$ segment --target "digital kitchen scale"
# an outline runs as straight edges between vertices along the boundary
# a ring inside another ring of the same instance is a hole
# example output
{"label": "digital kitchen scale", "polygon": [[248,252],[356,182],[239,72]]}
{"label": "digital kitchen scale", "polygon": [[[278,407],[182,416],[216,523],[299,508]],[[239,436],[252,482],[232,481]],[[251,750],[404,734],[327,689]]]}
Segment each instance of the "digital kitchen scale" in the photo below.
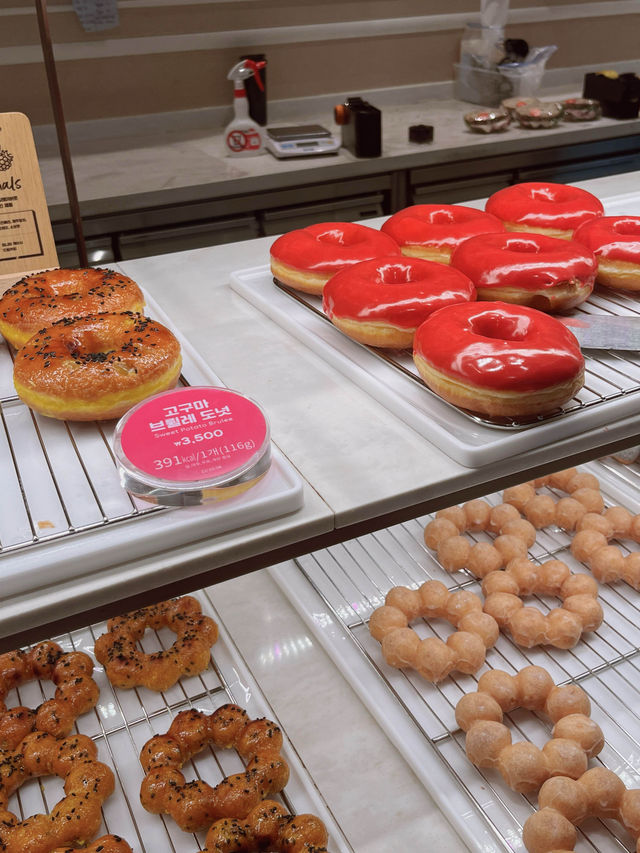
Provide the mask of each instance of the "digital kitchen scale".
{"label": "digital kitchen scale", "polygon": [[265,146],[276,158],[284,158],[337,153],[340,147],[340,142],[338,138],[332,135],[330,131],[320,125],[304,125],[302,126],[292,126],[267,128]]}

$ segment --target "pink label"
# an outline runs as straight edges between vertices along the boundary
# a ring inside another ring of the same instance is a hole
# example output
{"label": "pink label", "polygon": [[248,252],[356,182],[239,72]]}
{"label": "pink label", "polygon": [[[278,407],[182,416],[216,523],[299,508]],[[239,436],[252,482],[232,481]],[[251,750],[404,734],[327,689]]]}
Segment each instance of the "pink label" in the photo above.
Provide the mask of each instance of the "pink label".
{"label": "pink label", "polygon": [[223,477],[243,467],[262,446],[267,435],[267,425],[263,414],[253,402],[237,393],[224,389],[205,387],[189,387],[163,393],[149,399],[129,415],[121,434],[122,451],[131,464],[140,470],[164,480],[183,482],[193,482]]}

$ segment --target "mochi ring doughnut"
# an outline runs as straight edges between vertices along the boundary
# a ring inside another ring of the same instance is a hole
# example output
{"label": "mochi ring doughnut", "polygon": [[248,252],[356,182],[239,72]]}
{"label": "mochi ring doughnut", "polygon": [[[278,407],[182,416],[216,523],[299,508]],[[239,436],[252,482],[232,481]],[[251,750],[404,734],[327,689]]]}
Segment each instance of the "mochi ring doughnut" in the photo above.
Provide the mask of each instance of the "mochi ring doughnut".
{"label": "mochi ring doughnut", "polygon": [[[538,791],[547,778],[562,775],[576,780],[587,770],[588,759],[598,754],[605,744],[601,729],[590,717],[590,701],[583,689],[577,685],[555,686],[551,677],[544,668],[532,665],[524,668],[515,676],[500,670],[489,670],[479,678],[477,691],[463,695],[456,705],[455,714],[458,725],[466,734],[465,746],[467,757],[478,768],[497,768],[507,785],[513,790],[523,793]],[[541,749],[527,741],[512,743],[511,731],[503,722],[504,714],[520,708],[544,714],[553,722],[552,738]]]}
{"label": "mochi ring doughnut", "polygon": [[479,300],[495,300],[532,307],[546,312],[566,311],[577,306],[586,300],[593,290],[596,273],[596,261],[592,252],[576,241],[563,240],[536,233],[524,234],[505,233],[481,235],[466,241],[454,252],[451,262],[454,267],[469,277],[476,287]]}
{"label": "mochi ring doughnut", "polygon": [[433,311],[445,306],[475,299],[475,289],[466,275],[448,267],[418,258],[404,258],[393,255],[359,263],[339,272],[329,280],[323,291],[323,310],[335,326],[351,338],[369,346],[392,348],[408,348],[412,346],[415,330]]}
{"label": "mochi ring doughnut", "polygon": [[283,284],[303,292],[321,295],[325,284],[333,274],[356,263],[381,256],[401,254],[398,245],[391,237],[373,228],[355,223],[329,222],[311,225],[282,235],[271,245],[270,256],[271,270],[275,279]]}
{"label": "mochi ring doughnut", "polygon": [[640,216],[602,216],[581,225],[574,234],[574,240],[584,244],[596,256],[597,266],[596,283],[616,290],[629,291],[640,291]]}
{"label": "mochi ring doughnut", "polygon": [[498,302],[459,303],[443,308],[428,317],[418,329],[414,339],[413,359],[422,379],[431,390],[447,402],[476,414],[492,417],[524,418],[544,415],[556,410],[573,397],[584,384],[584,359],[575,336],[558,320],[535,309]]}
{"label": "mochi ring doughnut", "polygon": [[[475,673],[485,662],[486,650],[494,645],[498,637],[498,626],[493,618],[482,612],[482,604],[480,598],[469,591],[461,590],[451,592],[438,580],[425,581],[417,590],[399,586],[391,589],[385,599],[385,604],[374,611],[369,619],[369,629],[372,636],[381,643],[383,657],[389,665],[398,668],[411,667],[428,681],[439,682],[452,672]],[[457,630],[447,638],[446,643],[434,636],[422,640],[408,623],[420,617],[427,619],[440,618],[450,622]]]}
{"label": "mochi ring doughnut", "polygon": [[486,212],[462,205],[430,204],[409,206],[392,215],[381,227],[381,231],[392,237],[400,247],[402,254],[423,258],[445,264],[449,263],[453,251],[467,239],[480,234],[504,231],[504,226],[498,218]]}
{"label": "mochi ring doughnut", "polygon": [[574,232],[583,222],[602,215],[604,211],[602,203],[592,194],[579,188],[556,183],[534,182],[527,182],[513,185],[497,191],[486,201],[485,210],[503,221],[506,231],[531,231],[558,238],[571,239]]}

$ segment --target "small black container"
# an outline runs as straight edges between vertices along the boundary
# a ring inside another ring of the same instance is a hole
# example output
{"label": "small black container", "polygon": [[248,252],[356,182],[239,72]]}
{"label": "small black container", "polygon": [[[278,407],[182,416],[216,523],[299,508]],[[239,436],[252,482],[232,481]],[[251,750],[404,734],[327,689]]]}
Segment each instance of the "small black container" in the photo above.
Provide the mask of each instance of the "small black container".
{"label": "small black container", "polygon": [[348,97],[344,103],[335,107],[334,112],[336,123],[341,125],[342,137],[342,146],[359,158],[379,157],[382,151],[381,136],[381,111],[359,97]]}
{"label": "small black container", "polygon": [[614,78],[610,77],[605,74],[596,72],[586,74],[584,79],[583,94],[584,98],[592,99],[600,102],[603,116],[619,119],[628,119],[638,117],[640,109],[640,78],[633,73],[623,73]]}
{"label": "small black container", "polygon": [[[261,89],[254,75],[244,81],[247,97],[250,117],[261,126],[266,126],[267,122],[267,98],[266,75],[266,66],[256,72],[260,77],[264,89]],[[240,59],[248,59],[258,62],[266,62],[266,54],[250,54],[241,56]]]}

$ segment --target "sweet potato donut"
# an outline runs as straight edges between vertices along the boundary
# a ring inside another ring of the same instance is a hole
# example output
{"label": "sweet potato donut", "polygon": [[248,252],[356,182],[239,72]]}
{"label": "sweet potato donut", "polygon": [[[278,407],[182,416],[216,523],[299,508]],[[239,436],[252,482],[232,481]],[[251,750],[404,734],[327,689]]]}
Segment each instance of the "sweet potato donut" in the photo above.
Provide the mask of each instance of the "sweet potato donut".
{"label": "sweet potato donut", "polygon": [[423,204],[410,206],[394,214],[381,226],[381,230],[396,241],[404,255],[419,257],[438,262],[448,264],[453,251],[466,240],[479,234],[498,232],[504,232],[504,226],[498,218],[486,212],[461,205],[431,204]]}
{"label": "sweet potato donut", "polygon": [[[56,643],[45,641],[34,646],[28,651],[17,650],[0,655],[0,750],[14,749],[26,735],[35,729],[59,737],[69,734],[78,716],[95,707],[100,690],[92,677],[93,663],[89,656],[81,652],[65,653]],[[36,678],[52,680],[56,687],[54,698],[41,703],[36,710],[21,706],[7,709],[5,699],[10,690]]]}
{"label": "sweet potato donut", "polygon": [[131,312],[104,313],[62,320],[36,333],[18,352],[14,364],[14,383],[17,393],[26,405],[42,414],[58,419],[84,421],[117,418],[134,405],[149,396],[174,386],[179,378],[181,366],[180,344],[169,329],[145,316]]}
{"label": "sweet potato donut", "polygon": [[[169,814],[183,831],[192,832],[208,829],[214,821],[229,818],[243,819],[263,800],[283,789],[289,779],[289,768],[281,753],[283,740],[279,726],[266,719],[251,720],[244,709],[232,704],[225,704],[209,715],[191,708],[177,714],[165,735],[156,735],[143,746],[139,757],[145,773],[139,799],[146,810],[155,814]],[[202,780],[187,783],[180,769],[189,759],[204,749],[208,744],[218,748],[235,748],[246,763],[246,771],[226,777],[215,788]]]}
{"label": "sweet potato donut", "polygon": [[596,256],[597,266],[596,283],[618,290],[629,291],[640,291],[640,216],[602,216],[584,223],[575,231],[574,240],[582,243]]}
{"label": "sweet potato donut", "polygon": [[55,269],[26,276],[6,291],[0,299],[0,332],[11,345],[17,349],[24,344],[38,331],[65,317],[84,316],[95,313],[128,311],[141,312],[144,306],[144,297],[138,285],[129,277],[108,269],[89,268],[85,269]]}
{"label": "sweet potato donut", "polygon": [[[47,733],[33,732],[25,737],[14,750],[0,753],[0,849],[6,853],[51,853],[62,847],[84,845],[91,840],[99,828],[102,819],[101,810],[102,804],[114,790],[114,777],[110,767],[97,760],[97,747],[88,736],[76,735],[59,740]],[[7,809],[8,799],[27,779],[53,774],[64,780],[65,797],[57,803],[49,814],[37,814],[22,821]],[[125,853],[126,847],[120,850]]]}
{"label": "sweet potato donut", "polygon": [[364,344],[377,347],[400,348],[411,347],[416,328],[434,311],[447,305],[475,299],[475,289],[467,277],[456,270],[418,258],[402,258],[392,255],[356,264],[334,275],[323,289],[323,310],[333,324],[350,337]]}
{"label": "sweet potato donut", "polygon": [[327,849],[328,834],[322,821],[312,814],[290,815],[281,804],[271,800],[265,800],[253,809],[244,820],[236,819],[223,819],[215,822],[208,831],[206,838],[206,846],[202,853],[250,853],[267,850],[277,853],[326,853]]}
{"label": "sweet potato donut", "polygon": [[[133,853],[132,849],[126,841],[117,835],[110,834],[100,837],[87,846],[82,847],[82,853]],[[54,849],[51,853],[78,853],[78,847],[66,847]]]}
{"label": "sweet potato donut", "polygon": [[603,214],[604,209],[600,201],[592,194],[579,188],[556,183],[536,182],[528,182],[513,185],[499,190],[488,199],[485,207],[486,211],[494,215],[502,221],[507,231],[532,231],[554,237],[570,239],[577,227],[586,221]]}
{"label": "sweet potato donut", "polygon": [[325,284],[332,275],[356,263],[381,256],[400,255],[400,249],[392,238],[376,229],[355,223],[329,222],[316,224],[284,234],[273,243],[270,253],[271,269],[274,277],[280,282],[297,290],[321,296]]}
{"label": "sweet potato donut", "polygon": [[481,235],[470,239],[455,250],[450,264],[470,278],[476,287],[479,300],[495,300],[532,307],[546,312],[566,311],[584,302],[593,290],[596,274],[596,259],[592,252],[576,241],[562,240],[541,234],[503,233]]}
{"label": "sweet potato donut", "polygon": [[[178,681],[182,675],[195,675],[206,669],[209,663],[211,646],[217,641],[218,627],[214,620],[202,614],[199,602],[190,595],[146,607],[109,620],[107,624],[107,632],[97,638],[94,649],[95,658],[104,666],[106,675],[114,686],[124,688],[143,686],[159,691],[167,689]],[[149,654],[144,653],[137,644],[147,628],[158,630],[165,626],[176,634],[176,640],[169,649]]]}
{"label": "sweet potato donut", "polygon": [[426,385],[446,401],[469,411],[493,417],[526,417],[549,413],[571,398],[582,387],[584,379],[584,360],[577,340],[560,321],[536,309],[497,302],[480,302],[453,305],[436,311],[417,330],[414,341],[414,361]]}

